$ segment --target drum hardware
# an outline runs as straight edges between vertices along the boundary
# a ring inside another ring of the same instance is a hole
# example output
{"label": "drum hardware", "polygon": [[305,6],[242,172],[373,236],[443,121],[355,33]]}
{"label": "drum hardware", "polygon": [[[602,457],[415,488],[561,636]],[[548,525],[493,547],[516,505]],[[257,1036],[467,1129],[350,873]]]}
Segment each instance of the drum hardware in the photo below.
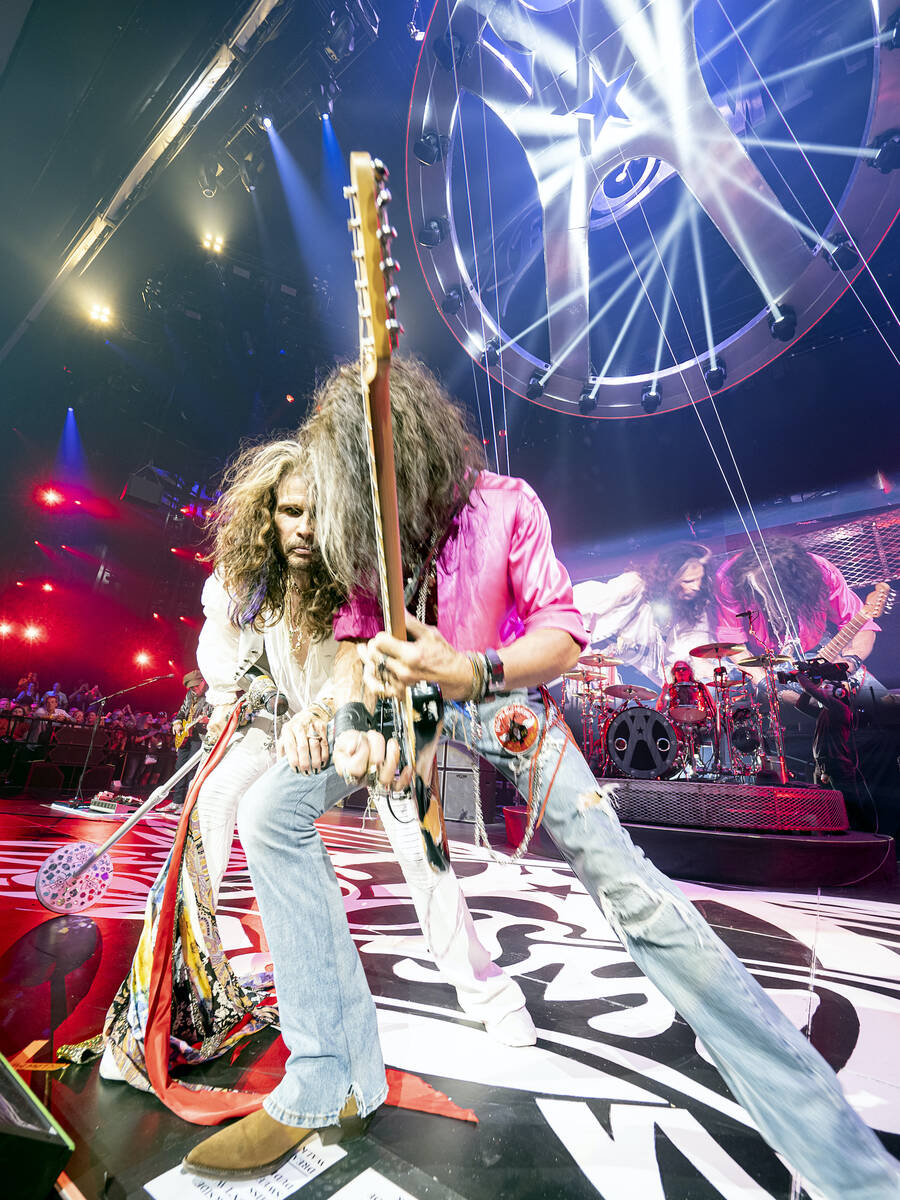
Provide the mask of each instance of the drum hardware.
{"label": "drum hardware", "polygon": [[639,685],[619,684],[613,684],[605,689],[606,695],[616,699],[643,701],[656,699],[656,692],[648,688]]}
{"label": "drum hardware", "polygon": [[608,657],[598,653],[593,652],[589,652],[581,655],[578,661],[578,666],[591,668],[608,667],[622,665],[623,660],[613,657]]}
{"label": "drum hardware", "polygon": [[737,644],[728,642],[716,643],[704,644],[689,651],[690,656],[703,659],[719,659],[729,656],[743,648],[742,644]]}
{"label": "drum hardware", "polygon": [[744,658],[740,660],[736,660],[736,665],[741,669],[750,667],[768,669],[775,666],[794,662],[789,656],[779,655],[762,654],[761,655]]}
{"label": "drum hardware", "polygon": [[[785,786],[791,779],[786,764],[783,732],[779,715],[779,701],[774,667],[789,663],[793,664],[793,660],[788,656],[765,653],[739,660],[737,664],[741,669],[752,667],[763,669],[769,708],[768,721],[770,733],[775,744],[777,771],[780,783]],[[767,748],[764,743],[760,750],[764,757],[768,757]]]}

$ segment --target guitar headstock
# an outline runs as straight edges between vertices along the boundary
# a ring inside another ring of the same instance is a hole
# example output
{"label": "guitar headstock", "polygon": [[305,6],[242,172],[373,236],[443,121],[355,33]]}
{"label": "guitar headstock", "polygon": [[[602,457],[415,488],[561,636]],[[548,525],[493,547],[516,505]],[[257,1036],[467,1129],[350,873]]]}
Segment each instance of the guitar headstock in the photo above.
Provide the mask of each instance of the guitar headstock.
{"label": "guitar headstock", "polygon": [[889,583],[880,581],[869,594],[866,599],[863,608],[869,620],[877,619],[883,612],[891,591]]}
{"label": "guitar headstock", "polygon": [[361,354],[366,381],[372,383],[380,364],[389,360],[402,330],[396,315],[396,304],[399,294],[394,278],[400,268],[392,256],[392,242],[397,233],[390,223],[388,207],[392,196],[387,186],[388,170],[381,161],[364,152],[352,152],[350,159],[351,184],[343,192],[350,205],[351,214],[348,224],[352,237],[360,329]]}

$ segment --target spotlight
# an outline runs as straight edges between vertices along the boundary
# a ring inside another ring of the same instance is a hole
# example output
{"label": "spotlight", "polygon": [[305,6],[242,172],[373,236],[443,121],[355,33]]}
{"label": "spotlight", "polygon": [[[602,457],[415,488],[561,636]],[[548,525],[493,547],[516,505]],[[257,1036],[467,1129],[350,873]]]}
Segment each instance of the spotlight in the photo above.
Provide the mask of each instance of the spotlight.
{"label": "spotlight", "polygon": [[23,631],[23,635],[27,641],[32,642],[36,641],[41,635],[41,628],[32,624],[27,624]]}
{"label": "spotlight", "polygon": [[238,173],[245,190],[249,193],[255,191],[259,176],[264,168],[264,161],[257,158],[254,152],[250,151],[238,164]]}
{"label": "spotlight", "polygon": [[217,189],[217,177],[220,170],[219,164],[215,155],[207,154],[202,157],[198,173],[198,180],[204,197],[210,199],[215,196]]}
{"label": "spotlight", "polygon": [[593,393],[593,389],[591,383],[585,383],[581,391],[578,406],[580,415],[588,415],[597,409],[597,400]]}
{"label": "spotlight", "polygon": [[432,43],[432,51],[439,64],[447,71],[452,71],[460,66],[467,52],[467,48],[459,36],[448,31],[445,35]]}
{"label": "spotlight", "polygon": [[340,93],[340,86],[334,78],[330,77],[328,79],[313,86],[313,108],[319,120],[330,119],[334,106],[335,99]]}
{"label": "spotlight", "polygon": [[54,507],[62,503],[63,498],[62,494],[53,488],[45,488],[39,494],[39,502],[46,507]]}
{"label": "spotlight", "polygon": [[797,318],[795,310],[788,306],[777,306],[779,316],[770,313],[768,320],[771,336],[775,339],[786,343],[791,341],[795,336],[797,325]]}
{"label": "spotlight", "polygon": [[499,364],[500,360],[500,341],[499,336],[495,335],[486,344],[479,358],[480,363],[486,370]]}
{"label": "spotlight", "polygon": [[445,316],[454,316],[463,308],[463,298],[462,289],[458,286],[453,286],[445,294],[441,302],[441,309]]}
{"label": "spotlight", "polygon": [[111,309],[107,306],[98,304],[94,304],[90,310],[90,319],[99,324],[109,324],[111,316]]}
{"label": "spotlight", "polygon": [[662,386],[657,382],[642,390],[641,399],[641,406],[645,413],[650,414],[658,410],[662,403]]}
{"label": "spotlight", "polygon": [[542,396],[544,391],[543,374],[542,372],[535,370],[530,377],[526,390],[526,397],[530,400],[537,400]]}
{"label": "spotlight", "polygon": [[42,583],[42,590],[46,593],[53,592],[54,589],[52,584],[48,582]]}
{"label": "spotlight", "polygon": [[13,627],[9,622],[3,621],[0,624],[0,636],[4,637],[10,635],[13,629]]}
{"label": "spotlight", "polygon": [[727,367],[724,359],[717,358],[715,366],[710,365],[705,369],[704,374],[707,385],[710,392],[716,392],[722,389],[727,377]]}
{"label": "spotlight", "polygon": [[427,248],[433,248],[440,244],[449,231],[449,223],[444,217],[428,219],[417,235],[417,240],[420,245]]}
{"label": "spotlight", "polygon": [[295,398],[294,394],[288,393],[284,396],[287,403],[292,404],[295,402]]}
{"label": "spotlight", "polygon": [[427,166],[434,165],[441,161],[448,146],[448,139],[433,133],[425,133],[414,142],[413,151],[414,155],[422,164]]}
{"label": "spotlight", "polygon": [[262,125],[264,129],[269,130],[272,128],[273,123],[271,117],[265,116],[262,121]]}
{"label": "spotlight", "polygon": [[210,233],[206,233],[203,238],[202,243],[203,248],[211,251],[214,253],[221,253],[224,248],[224,241],[222,235],[214,235]]}
{"label": "spotlight", "polygon": [[145,667],[149,665],[151,661],[150,655],[145,651],[140,651],[135,654],[135,664],[141,667]]}
{"label": "spotlight", "polygon": [[900,166],[900,131],[890,131],[877,137],[870,148],[877,151],[874,157],[867,159],[870,166],[886,175]]}
{"label": "spotlight", "polygon": [[859,262],[859,254],[851,243],[848,235],[842,233],[834,241],[834,251],[823,250],[824,257],[834,271],[848,272],[854,269]]}

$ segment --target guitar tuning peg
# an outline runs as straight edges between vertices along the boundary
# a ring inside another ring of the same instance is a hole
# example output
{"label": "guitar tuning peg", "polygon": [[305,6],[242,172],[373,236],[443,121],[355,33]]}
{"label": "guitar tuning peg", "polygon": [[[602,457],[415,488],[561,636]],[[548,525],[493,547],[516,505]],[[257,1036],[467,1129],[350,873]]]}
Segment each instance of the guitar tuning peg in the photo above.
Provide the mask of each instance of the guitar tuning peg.
{"label": "guitar tuning peg", "polygon": [[399,272],[400,268],[398,263],[390,256],[383,259],[380,264],[380,267],[383,273],[389,272],[390,271]]}
{"label": "guitar tuning peg", "polygon": [[399,298],[400,293],[398,288],[392,284],[387,290],[385,294],[386,300],[389,304],[395,303]]}
{"label": "guitar tuning peg", "polygon": [[343,188],[343,196],[345,199],[349,199],[357,194],[357,189],[352,185],[345,185]]}
{"label": "guitar tuning peg", "polygon": [[383,161],[376,157],[372,162],[374,173],[379,180],[386,180],[389,176],[389,170]]}
{"label": "guitar tuning peg", "polygon": [[379,209],[384,207],[392,201],[392,196],[390,190],[384,187],[376,199],[376,205]]}

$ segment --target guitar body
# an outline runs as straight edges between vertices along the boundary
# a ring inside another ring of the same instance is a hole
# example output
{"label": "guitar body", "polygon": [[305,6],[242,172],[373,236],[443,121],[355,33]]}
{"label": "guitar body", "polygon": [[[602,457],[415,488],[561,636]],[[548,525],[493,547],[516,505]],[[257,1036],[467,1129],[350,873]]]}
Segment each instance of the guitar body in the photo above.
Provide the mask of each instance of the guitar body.
{"label": "guitar body", "polygon": [[[389,387],[390,360],[400,331],[395,309],[398,292],[392,278],[397,268],[390,248],[396,233],[388,219],[387,169],[367,154],[354,151],[350,159],[351,186],[344,190],[352,211],[349,226],[353,239],[360,328],[360,380],[368,435],[373,513],[376,537],[381,603],[387,630],[397,639],[406,639],[405,599]],[[425,682],[407,690],[402,700],[389,701],[392,732],[400,744],[401,766],[412,764],[417,811],[428,862],[437,872],[447,869],[449,857],[442,810],[432,780],[435,753],[443,716],[443,703],[437,686]]]}

